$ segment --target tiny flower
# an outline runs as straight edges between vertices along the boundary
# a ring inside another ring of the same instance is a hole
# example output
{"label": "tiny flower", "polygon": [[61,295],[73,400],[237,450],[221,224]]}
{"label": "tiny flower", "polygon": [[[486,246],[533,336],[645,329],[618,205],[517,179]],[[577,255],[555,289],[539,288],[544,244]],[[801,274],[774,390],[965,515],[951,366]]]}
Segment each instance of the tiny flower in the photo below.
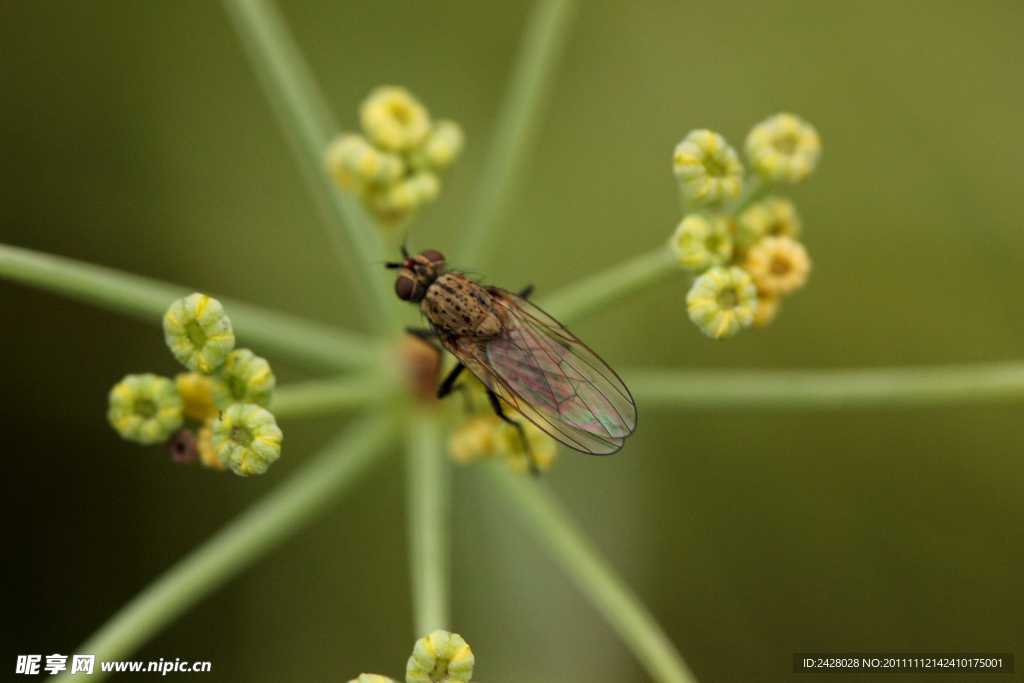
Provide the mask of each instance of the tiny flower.
{"label": "tiny flower", "polygon": [[235,473],[244,476],[263,473],[279,457],[283,435],[271,413],[258,405],[248,404],[234,404],[224,411],[212,426],[212,446],[217,457]]}
{"label": "tiny flower", "polygon": [[397,683],[392,679],[383,675],[362,673],[357,679],[353,679],[347,683]]}
{"label": "tiny flower", "polygon": [[206,295],[195,293],[172,304],[165,315],[163,323],[166,343],[178,360],[191,370],[208,374],[221,365],[234,346],[235,340],[230,321],[219,302]]}
{"label": "tiny flower", "polygon": [[732,258],[733,244],[727,217],[719,215],[690,214],[680,223],[669,242],[670,249],[683,267],[701,273],[711,267],[723,265]]}
{"label": "tiny flower", "polygon": [[509,464],[513,471],[520,472],[526,472],[530,467],[530,454],[538,471],[544,471],[550,469],[554,463],[558,452],[557,443],[554,439],[528,420],[523,419],[517,420],[521,425],[529,445],[529,454],[525,448],[518,429],[512,425],[498,419],[497,436],[495,447],[495,452],[508,458]]}
{"label": "tiny flower", "polygon": [[268,362],[248,349],[235,349],[228,355],[224,364],[212,377],[212,394],[217,406],[223,410],[236,403],[255,404],[266,407],[269,403],[276,384],[276,379]]}
{"label": "tiny flower", "polygon": [[197,435],[197,440],[196,447],[200,462],[204,467],[221,471],[228,469],[217,455],[213,447],[212,441],[213,437],[213,426],[216,418],[209,418],[200,429]]}
{"label": "tiny flower", "polygon": [[718,339],[734,335],[741,329],[751,325],[758,305],[757,291],[749,274],[738,268],[715,267],[697,278],[687,296],[688,313],[691,319],[707,336]]}
{"label": "tiny flower", "polygon": [[817,131],[808,123],[795,115],[783,113],[772,117],[755,126],[749,133],[746,140],[746,154],[754,169],[769,181],[795,183],[807,178],[814,170],[821,152],[821,143]]}
{"label": "tiny flower", "polygon": [[758,297],[758,304],[753,321],[753,326],[759,328],[767,325],[774,320],[778,312],[780,305],[780,301],[779,297],[769,295],[765,295],[759,292]]}
{"label": "tiny flower", "polygon": [[335,138],[325,152],[326,164],[343,190],[360,191],[363,185],[386,185],[395,181],[405,173],[406,166],[401,156],[395,153],[377,149],[358,134],[342,134]]}
{"label": "tiny flower", "polygon": [[441,630],[437,630],[416,642],[413,652],[407,663],[406,676],[406,683],[447,683],[452,682],[467,683],[471,678],[475,659],[469,647],[461,636]]}
{"label": "tiny flower", "polygon": [[743,166],[736,151],[726,142],[722,136],[709,130],[693,130],[675,148],[673,160],[674,171],[680,183],[686,198],[700,204],[717,203],[732,199],[739,195],[743,185]]}
{"label": "tiny flower", "polygon": [[460,154],[464,143],[464,137],[461,127],[453,121],[445,120],[436,123],[429,136],[424,143],[412,151],[410,161],[414,168],[428,169],[440,172],[448,168]]}
{"label": "tiny flower", "polygon": [[440,182],[437,176],[429,171],[419,171],[369,196],[369,204],[381,220],[388,223],[399,223],[420,207],[433,202],[438,196],[440,189]]}
{"label": "tiny flower", "polygon": [[801,221],[793,202],[783,197],[769,196],[751,206],[741,213],[737,220],[736,245],[743,249],[749,249],[764,236],[785,236],[797,239],[801,230]]}
{"label": "tiny flower", "polygon": [[431,128],[430,118],[424,106],[404,88],[393,86],[383,86],[374,90],[361,106],[360,113],[361,121],[364,131],[373,143],[386,150],[401,152],[407,151],[420,144],[427,138]]}
{"label": "tiny flower", "polygon": [[494,454],[497,446],[497,437],[500,420],[497,416],[493,415],[480,415],[472,418],[455,429],[449,437],[448,447],[450,455],[455,462],[463,464],[490,457]]}
{"label": "tiny flower", "polygon": [[209,418],[214,417],[219,413],[213,394],[213,383],[210,377],[201,373],[191,372],[178,374],[175,378],[175,385],[184,402],[184,412],[187,417],[198,422],[203,422]]}
{"label": "tiny flower", "polygon": [[806,251],[802,244],[786,236],[764,238],[749,250],[743,267],[751,276],[758,290],[767,295],[782,296],[790,293],[804,286],[809,274],[811,263]]}
{"label": "tiny flower", "polygon": [[109,395],[108,421],[124,439],[143,444],[152,444],[166,441],[183,424],[183,399],[178,393],[173,382],[169,379],[152,374],[128,375],[112,388]]}

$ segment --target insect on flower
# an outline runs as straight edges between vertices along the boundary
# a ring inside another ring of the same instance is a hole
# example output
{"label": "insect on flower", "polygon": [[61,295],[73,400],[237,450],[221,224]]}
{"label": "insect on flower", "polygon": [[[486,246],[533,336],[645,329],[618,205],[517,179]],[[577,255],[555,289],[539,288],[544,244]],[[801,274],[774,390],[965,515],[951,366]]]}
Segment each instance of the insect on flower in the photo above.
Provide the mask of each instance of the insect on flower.
{"label": "insect on flower", "polygon": [[612,369],[559,323],[527,300],[532,287],[517,295],[496,287],[485,287],[458,272],[446,272],[444,255],[432,249],[410,257],[403,247],[404,262],[385,264],[388,268],[400,270],[394,290],[400,299],[419,304],[432,329],[408,331],[429,340],[437,337],[459,362],[437,390],[439,399],[450,393],[461,371],[466,367],[485,385],[491,405],[500,418],[516,426],[525,444],[523,426],[503,413],[503,400],[549,435],[569,447],[585,453],[608,454],[618,451],[636,426],[636,408],[628,389]]}

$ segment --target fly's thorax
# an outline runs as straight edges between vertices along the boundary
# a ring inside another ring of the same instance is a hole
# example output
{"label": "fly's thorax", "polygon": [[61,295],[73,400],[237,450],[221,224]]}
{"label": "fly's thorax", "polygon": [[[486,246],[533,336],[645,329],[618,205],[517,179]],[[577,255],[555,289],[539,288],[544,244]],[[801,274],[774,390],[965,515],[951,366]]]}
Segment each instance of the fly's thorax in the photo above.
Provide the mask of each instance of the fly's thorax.
{"label": "fly's thorax", "polygon": [[422,309],[432,326],[440,332],[453,337],[465,337],[477,339],[489,339],[494,337],[501,331],[502,325],[501,320],[496,313],[490,296],[480,285],[459,273],[453,272],[439,276],[428,289],[422,303]]}

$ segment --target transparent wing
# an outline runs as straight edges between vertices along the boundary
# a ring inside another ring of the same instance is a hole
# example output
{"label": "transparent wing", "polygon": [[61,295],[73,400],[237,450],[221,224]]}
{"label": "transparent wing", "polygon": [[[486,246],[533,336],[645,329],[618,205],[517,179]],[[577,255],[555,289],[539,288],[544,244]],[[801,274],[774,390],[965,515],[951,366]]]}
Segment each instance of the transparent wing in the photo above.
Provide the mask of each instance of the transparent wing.
{"label": "transparent wing", "polygon": [[[601,359],[552,318],[526,300],[500,289],[488,288],[504,322],[503,330],[498,336],[475,350],[475,367],[469,368],[507,402],[551,436],[574,449],[595,454],[605,454],[617,451],[636,425],[636,407],[624,383]],[[481,375],[481,371],[494,379],[488,383]]]}

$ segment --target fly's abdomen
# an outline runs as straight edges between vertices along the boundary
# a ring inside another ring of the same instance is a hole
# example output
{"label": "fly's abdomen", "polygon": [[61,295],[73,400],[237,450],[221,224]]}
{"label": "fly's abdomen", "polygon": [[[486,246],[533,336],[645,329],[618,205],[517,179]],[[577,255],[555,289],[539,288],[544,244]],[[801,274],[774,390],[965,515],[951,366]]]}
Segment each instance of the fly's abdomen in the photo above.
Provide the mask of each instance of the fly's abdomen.
{"label": "fly's abdomen", "polygon": [[500,320],[494,312],[491,298],[481,286],[459,273],[448,273],[437,278],[428,290],[422,304],[422,309],[433,327],[451,336],[484,339],[492,338],[500,332],[501,326]]}

